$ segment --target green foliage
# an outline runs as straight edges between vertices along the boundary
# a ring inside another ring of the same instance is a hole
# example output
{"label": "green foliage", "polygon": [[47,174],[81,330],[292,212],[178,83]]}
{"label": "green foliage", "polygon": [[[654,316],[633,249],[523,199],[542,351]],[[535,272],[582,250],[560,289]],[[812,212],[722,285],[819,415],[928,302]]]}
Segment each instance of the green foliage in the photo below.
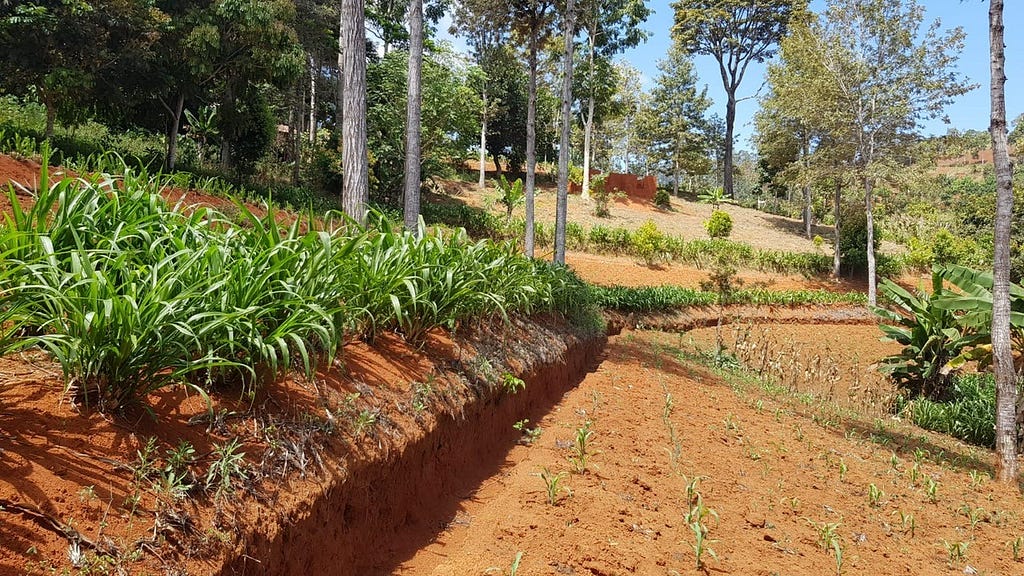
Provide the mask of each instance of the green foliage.
{"label": "green foliage", "polygon": [[610,217],[611,213],[609,208],[612,198],[619,193],[608,189],[606,185],[606,174],[593,175],[590,181],[590,189],[591,197],[594,203],[594,215],[598,217],[605,218]]}
{"label": "green foliage", "polygon": [[223,139],[227,141],[234,167],[241,173],[251,172],[256,162],[267,153],[277,133],[275,119],[269,107],[266,96],[261,89],[252,88],[223,105],[216,117],[218,121],[217,128]]}
{"label": "green foliage", "polygon": [[632,235],[632,242],[633,252],[643,260],[646,265],[652,266],[665,259],[665,237],[653,221],[648,220]]}
{"label": "green foliage", "polygon": [[522,179],[517,179],[510,184],[504,175],[500,175],[498,179],[494,184],[499,194],[498,202],[506,207],[506,215],[507,219],[511,219],[513,210],[525,202],[525,196]]}
{"label": "green foliage", "polygon": [[45,169],[33,208],[21,211],[13,190],[8,191],[14,207],[0,233],[0,314],[4,320],[0,343],[6,350],[35,343],[50,352],[62,367],[67,382],[81,399],[111,411],[142,400],[150,391],[183,382],[202,394],[213,382],[239,380],[250,389],[294,366],[310,375],[320,357],[333,355],[346,334],[397,330],[415,344],[434,326],[455,328],[463,319],[543,312],[562,313],[574,321],[594,326],[595,309],[589,288],[567,269],[523,258],[513,245],[469,241],[464,232],[420,231],[419,235],[396,230],[386,219],[365,232],[329,213],[323,221],[298,218],[284,227],[273,210],[259,217],[239,202],[234,221],[210,209],[168,205],[159,196],[162,180],[128,173],[118,181],[64,179],[49,185]]}
{"label": "green foliage", "polygon": [[[718,296],[715,292],[672,286],[640,287],[626,287],[622,286],[602,287],[598,286],[594,288],[598,305],[605,309],[623,312],[643,312],[670,311],[690,307],[702,307],[711,306],[717,303]],[[759,305],[783,305],[787,306],[808,305],[861,304],[866,302],[865,296],[858,292],[840,293],[822,290],[781,291],[761,289],[740,289],[732,292],[725,303]]]}
{"label": "green foliage", "polygon": [[898,308],[898,312],[882,308],[874,308],[875,313],[884,320],[893,323],[878,325],[887,339],[905,346],[899,354],[887,357],[880,362],[880,370],[890,375],[900,387],[916,397],[941,398],[947,394],[951,376],[943,369],[971,340],[960,328],[956,316],[951,312],[934,305],[937,300],[943,297],[945,274],[937,268],[932,274],[932,293],[922,292],[915,295],[890,280],[883,280],[880,286],[882,294]]}
{"label": "green foliage", "polygon": [[[424,55],[422,74],[421,167],[422,182],[447,174],[454,159],[461,160],[479,132],[478,115],[482,105],[480,97],[472,87],[466,65],[453,54],[441,50]],[[367,100],[368,145],[374,156],[371,168],[377,181],[373,194],[375,201],[396,206],[404,176],[405,136],[408,62],[408,52],[392,51],[378,61],[370,63],[367,70],[368,95]]]}
{"label": "green foliage", "polygon": [[995,386],[993,376],[986,374],[966,374],[954,379],[948,399],[939,402],[923,398],[903,403],[898,409],[920,427],[952,436],[975,445],[991,448],[995,446]]}
{"label": "green foliage", "polygon": [[662,188],[658,188],[653,199],[656,206],[663,209],[671,209],[671,198],[669,193],[667,189]]}
{"label": "green foliage", "polygon": [[716,209],[712,213],[708,220],[704,222],[705,229],[711,238],[727,238],[731,233],[733,225],[731,216],[725,211]]}
{"label": "green foliage", "polygon": [[[739,266],[771,272],[812,276],[831,273],[832,260],[830,256],[817,252],[796,253],[777,250],[754,249],[751,245],[720,238],[685,240],[681,237],[666,235],[658,231],[661,254],[657,258],[688,263],[701,267],[711,266],[719,257],[727,258]],[[473,238],[491,238],[505,240],[519,240],[523,234],[523,220],[501,218],[483,209],[452,203],[428,203],[423,206],[423,218],[429,223],[438,223],[453,227],[464,227]],[[628,254],[644,259],[650,245],[649,238],[638,244],[636,240],[640,232],[618,227],[613,228],[597,225],[588,231],[567,226],[567,236],[572,238],[573,248],[599,253]],[[553,229],[539,221],[536,225],[536,241],[538,246],[551,246]]]}
{"label": "green foliage", "polygon": [[[843,207],[840,213],[840,221],[839,244],[837,248],[839,252],[842,265],[849,273],[859,273],[867,270],[867,218],[863,207],[850,205]],[[881,242],[880,232],[876,227],[873,239],[874,248],[876,253]]]}

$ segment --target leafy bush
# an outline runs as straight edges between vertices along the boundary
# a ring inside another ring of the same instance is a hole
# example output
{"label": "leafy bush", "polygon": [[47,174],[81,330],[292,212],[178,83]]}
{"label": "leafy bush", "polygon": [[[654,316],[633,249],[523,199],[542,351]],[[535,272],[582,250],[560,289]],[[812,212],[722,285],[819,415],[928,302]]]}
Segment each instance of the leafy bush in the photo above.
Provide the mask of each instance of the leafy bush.
{"label": "leafy bush", "polygon": [[727,238],[731,233],[733,225],[732,218],[727,212],[715,209],[712,213],[708,220],[704,222],[705,229],[711,238]]}
{"label": "leafy bush", "polygon": [[648,220],[633,234],[632,241],[633,252],[643,260],[648,266],[652,266],[665,259],[665,245],[664,236],[653,221]]}
{"label": "leafy bush", "polygon": [[[837,248],[839,252],[842,265],[849,273],[859,273],[867,270],[867,219],[863,207],[857,206],[846,206],[840,213],[840,221],[839,244]],[[876,254],[881,241],[880,231],[876,227],[873,242]]]}
{"label": "leafy bush", "polygon": [[591,197],[594,203],[594,215],[598,217],[605,218],[610,217],[610,211],[609,206],[613,195],[613,191],[608,190],[606,186],[606,175],[601,174],[592,176],[590,183],[590,191]]}
{"label": "leafy bush", "polygon": [[654,196],[653,200],[655,205],[660,208],[667,209],[671,209],[671,198],[669,193],[667,189],[662,188],[658,188]]}

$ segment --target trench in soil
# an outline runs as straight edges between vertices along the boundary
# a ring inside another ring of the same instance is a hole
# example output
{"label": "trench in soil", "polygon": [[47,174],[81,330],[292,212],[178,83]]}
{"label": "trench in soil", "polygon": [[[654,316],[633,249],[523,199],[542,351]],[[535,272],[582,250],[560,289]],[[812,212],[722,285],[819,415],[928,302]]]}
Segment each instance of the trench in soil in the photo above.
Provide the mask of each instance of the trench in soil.
{"label": "trench in soil", "polygon": [[[1012,561],[1005,544],[1024,530],[1019,495],[971,478],[969,471],[991,471],[991,455],[900,423],[875,423],[843,418],[791,398],[766,395],[750,381],[737,385],[718,373],[684,360],[676,333],[641,331],[612,336],[595,365],[592,348],[563,365],[540,369],[523,394],[479,403],[466,411],[465,421],[451,420],[396,461],[368,469],[330,500],[348,502],[345,516],[329,511],[296,528],[305,541],[289,543],[285,564],[274,564],[273,573],[378,574],[453,576],[510,574],[518,556],[517,575],[719,574],[817,576],[837,573],[835,554],[820,545],[820,527],[832,524],[844,554],[840,574],[941,574],[950,571],[946,542],[969,542],[969,554],[957,567],[989,574],[1017,574],[1021,564]],[[875,341],[872,325],[823,324],[816,326],[779,325],[786,330],[846,343],[849,352],[868,352],[856,343]],[[709,532],[703,568],[697,569],[693,530],[684,519],[692,504],[685,495],[692,484],[714,515],[704,519]],[[593,433],[585,472],[577,472],[570,459],[578,429],[589,425]],[[549,504],[540,471],[563,476],[556,505]],[[531,445],[510,424],[526,418],[542,432]],[[960,511],[966,505],[987,519],[972,527]],[[924,487],[926,476],[939,484],[939,498],[931,502]],[[915,517],[916,533],[900,525],[901,514]],[[877,503],[870,503],[871,484],[883,493]]]}
{"label": "trench in soil", "polygon": [[515,394],[497,393],[470,400],[458,414],[444,413],[428,433],[403,446],[399,452],[363,462],[351,462],[346,477],[289,515],[298,519],[267,534],[256,529],[244,544],[244,551],[222,567],[220,574],[390,574],[443,531],[456,515],[462,501],[488,478],[500,473],[509,451],[522,436],[512,425],[521,420],[538,421],[589,372],[596,369],[606,340],[604,336],[581,341],[572,339],[563,354],[539,363],[522,376],[526,388]]}

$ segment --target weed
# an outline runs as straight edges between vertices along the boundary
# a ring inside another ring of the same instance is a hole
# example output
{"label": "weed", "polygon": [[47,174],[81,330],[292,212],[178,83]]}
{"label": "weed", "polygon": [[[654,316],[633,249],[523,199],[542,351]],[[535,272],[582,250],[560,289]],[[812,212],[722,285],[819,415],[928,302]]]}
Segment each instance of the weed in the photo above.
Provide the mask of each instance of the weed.
{"label": "weed", "polygon": [[427,381],[422,383],[418,382],[413,384],[413,395],[411,405],[416,412],[421,412],[427,409],[434,390],[432,381],[432,377],[428,377]]}
{"label": "weed", "polygon": [[513,424],[513,428],[521,433],[523,443],[529,445],[536,441],[540,437],[542,430],[539,426],[531,428],[528,425],[530,420],[524,419]]}
{"label": "weed", "polygon": [[97,496],[93,485],[89,485],[81,488],[78,492],[78,497],[80,502],[85,503],[90,503],[97,498]]}
{"label": "weed", "polygon": [[844,459],[841,458],[838,465],[839,477],[840,482],[844,482],[846,475],[848,471],[848,467]]}
{"label": "weed", "polygon": [[376,411],[367,408],[362,410],[353,418],[353,435],[356,437],[360,437],[367,433],[376,425],[378,414]]}
{"label": "weed", "polygon": [[526,386],[525,382],[521,379],[510,373],[507,372],[502,375],[502,386],[507,393],[515,394],[524,389]]}
{"label": "weed", "polygon": [[545,485],[546,495],[548,505],[556,506],[563,492],[571,497],[571,490],[566,486],[561,484],[567,475],[564,471],[553,475],[547,467],[543,467],[541,472],[535,474],[541,478]]}
{"label": "weed", "polygon": [[242,446],[240,442],[236,437],[226,443],[214,446],[213,453],[214,460],[211,464],[205,479],[205,485],[207,490],[214,488],[216,498],[230,494],[232,490],[232,484],[235,479],[245,480],[248,476],[244,466],[245,453],[237,450]]}
{"label": "weed", "polygon": [[140,483],[156,474],[157,470],[155,454],[156,450],[156,437],[150,437],[142,448],[136,452],[136,459],[132,466],[134,481]]}

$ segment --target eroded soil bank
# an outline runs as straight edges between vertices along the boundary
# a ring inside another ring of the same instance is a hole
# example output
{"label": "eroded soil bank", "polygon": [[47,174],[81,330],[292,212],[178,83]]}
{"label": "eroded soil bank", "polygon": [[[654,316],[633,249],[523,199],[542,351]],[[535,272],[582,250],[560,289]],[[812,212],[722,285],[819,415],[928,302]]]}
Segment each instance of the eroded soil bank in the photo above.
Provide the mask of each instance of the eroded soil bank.
{"label": "eroded soil bank", "polygon": [[[372,343],[350,342],[332,365],[323,365],[312,380],[283,379],[266,385],[252,398],[233,388],[212,393],[212,413],[202,399],[179,389],[164,389],[147,398],[148,410],[114,417],[77,407],[63,394],[59,368],[41,353],[0,357],[0,575],[68,573],[208,575],[213,574],[390,574],[395,564],[429,541],[467,490],[495,472],[520,435],[512,425],[522,419],[538,419],[596,364],[606,337],[584,333],[556,316],[463,325],[454,336],[437,330],[419,348],[387,333]],[[243,459],[228,491],[202,490],[206,474],[218,458],[218,450],[233,444]],[[167,486],[164,460],[185,440],[194,448],[189,477],[178,480],[181,490]]]}
{"label": "eroded soil bank", "polygon": [[[378,438],[382,445],[390,444],[371,458],[347,461],[345,467],[321,481],[321,489],[287,510],[261,508],[251,530],[233,558],[226,562],[219,574],[391,574],[397,564],[430,541],[470,489],[499,471],[508,451],[521,436],[512,425],[523,419],[539,419],[596,365],[605,337],[580,338],[564,325],[519,322],[507,331],[482,330],[454,347],[464,349],[445,366],[435,358],[434,371],[450,382],[447,391],[439,391],[440,412],[406,423],[396,418],[390,440]],[[492,379],[504,380],[516,374],[526,386],[512,393],[506,380],[495,386]]]}

